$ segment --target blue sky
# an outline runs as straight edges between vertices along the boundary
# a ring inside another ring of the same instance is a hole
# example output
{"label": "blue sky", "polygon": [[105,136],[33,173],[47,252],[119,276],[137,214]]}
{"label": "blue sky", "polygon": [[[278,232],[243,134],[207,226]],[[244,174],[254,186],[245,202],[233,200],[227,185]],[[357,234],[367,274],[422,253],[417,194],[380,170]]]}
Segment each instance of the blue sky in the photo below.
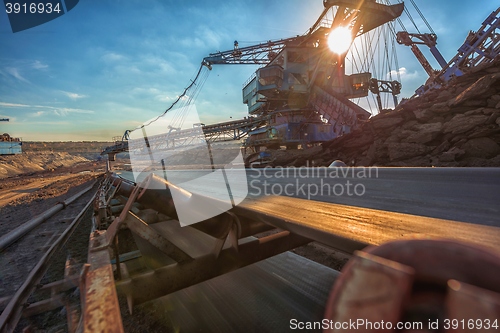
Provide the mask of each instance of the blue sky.
{"label": "blue sky", "polygon": [[[162,113],[190,82],[203,58],[213,51],[232,49],[234,39],[244,46],[272,39],[284,38],[304,33],[316,20],[322,9],[321,0],[186,1],[164,0],[81,0],[73,10],[50,22],[18,33],[12,33],[6,13],[0,11],[0,118],[8,117],[12,121],[0,123],[0,132],[6,132],[29,141],[108,140]],[[466,1],[452,0],[414,0],[438,35],[438,47],[446,60],[452,58],[470,30],[477,30],[483,21],[498,5],[497,0]],[[222,65],[214,67],[195,102],[201,121],[206,124],[246,117],[246,106],[241,103],[241,86],[255,70],[256,66],[240,65]],[[407,97],[426,80],[426,75],[408,47],[397,45],[397,51],[403,86],[402,97]],[[422,48],[424,53],[437,69],[428,51]],[[405,19],[405,25],[410,30],[411,24]],[[422,32],[428,32],[422,23]]]}

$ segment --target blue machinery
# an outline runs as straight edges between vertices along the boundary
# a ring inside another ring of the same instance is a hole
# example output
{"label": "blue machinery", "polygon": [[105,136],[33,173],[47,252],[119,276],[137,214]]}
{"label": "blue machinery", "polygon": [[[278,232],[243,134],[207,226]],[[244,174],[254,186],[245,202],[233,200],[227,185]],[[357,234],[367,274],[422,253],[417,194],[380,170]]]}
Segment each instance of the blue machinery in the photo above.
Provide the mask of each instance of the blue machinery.
{"label": "blue machinery", "polygon": [[[459,47],[458,52],[448,63],[446,62],[436,47],[437,36],[434,34],[410,34],[406,32],[398,32],[397,37],[398,43],[410,46],[415,55],[430,77],[426,84],[419,87],[416,91],[416,95],[420,96],[431,90],[446,86],[453,79],[462,75],[473,68],[481,64],[485,64],[491,62],[496,59],[500,53],[500,6],[487,17],[480,28],[475,32],[471,31],[463,44]],[[430,65],[416,45],[418,44],[427,45],[439,64],[442,68],[439,70],[434,70]],[[414,41],[412,38],[416,39],[421,41]]]}
{"label": "blue machinery", "polygon": [[[329,47],[329,35],[337,28],[348,28],[353,39],[399,17],[403,11],[404,4],[385,5],[370,1],[348,0],[325,0],[323,13],[305,35],[271,41],[243,48],[235,41],[233,50],[214,53],[203,59],[203,64],[211,69],[212,65],[225,64],[260,64],[265,66],[258,69],[247,82],[243,89],[243,103],[247,104],[250,117],[257,119],[266,117],[265,125],[249,133],[246,143],[246,147],[252,147],[257,151],[263,146],[270,148],[278,148],[283,145],[289,148],[327,141],[356,129],[360,122],[369,118],[371,114],[348,99],[368,96],[372,73],[345,74],[345,58],[347,50],[336,55]],[[330,10],[334,12],[332,21],[325,19]]]}
{"label": "blue machinery", "polygon": [[[249,115],[245,119],[209,125],[200,124],[207,142],[237,140],[247,136],[246,146],[258,151],[260,147],[275,148],[282,146],[290,148],[323,142],[352,131],[358,127],[360,122],[368,119],[371,114],[348,99],[367,96],[372,78],[371,73],[365,72],[345,75],[345,59],[349,45],[356,38],[399,17],[403,13],[404,4],[386,5],[373,1],[351,0],[323,0],[324,9],[314,25],[303,35],[261,43],[256,45],[241,48],[236,40],[232,50],[214,53],[203,59],[202,64],[211,70],[213,65],[228,64],[253,64],[264,65],[253,74],[243,88],[243,103],[247,104]],[[345,50],[335,53],[330,48],[328,39],[331,32],[340,27],[349,31],[349,44]],[[149,147],[165,147],[165,141],[173,140],[182,141],[181,137],[191,137],[190,131],[200,129],[191,129],[157,135],[147,138]],[[113,158],[115,154],[129,149],[126,134],[122,140],[113,147],[108,147],[103,153]]]}
{"label": "blue machinery", "polygon": [[[275,40],[241,48],[236,40],[232,50],[214,53],[203,59],[202,64],[211,70],[213,65],[244,64],[255,64],[262,65],[247,81],[242,91],[243,103],[247,104],[249,116],[244,119],[209,125],[200,124],[207,142],[238,140],[247,137],[245,145],[259,152],[260,147],[275,148],[282,146],[290,148],[323,142],[350,132],[358,127],[359,123],[369,118],[371,114],[348,99],[367,96],[369,90],[376,96],[379,111],[383,111],[380,93],[392,93],[395,106],[402,86],[399,81],[385,81],[374,78],[367,72],[345,75],[345,52],[336,55],[328,46],[328,35],[338,27],[349,27],[353,39],[399,17],[404,9],[404,4],[384,5],[371,1],[349,0],[323,0],[324,10],[318,19],[306,34],[289,38]],[[493,61],[500,52],[499,24],[500,7],[488,17],[477,32],[470,32],[456,56],[447,63],[436,47],[437,34],[398,32],[396,38],[398,43],[409,46],[429,76],[428,81],[416,91],[416,96],[444,86],[454,78],[481,64]],[[182,141],[184,136],[191,137],[190,130],[181,130],[177,132],[159,135],[149,138],[149,142],[164,145],[164,141],[173,140]],[[434,70],[416,45],[427,45],[442,69]],[[124,135],[122,141],[104,151],[104,155],[128,150],[128,135]],[[333,19],[327,19],[327,13],[333,13]]]}

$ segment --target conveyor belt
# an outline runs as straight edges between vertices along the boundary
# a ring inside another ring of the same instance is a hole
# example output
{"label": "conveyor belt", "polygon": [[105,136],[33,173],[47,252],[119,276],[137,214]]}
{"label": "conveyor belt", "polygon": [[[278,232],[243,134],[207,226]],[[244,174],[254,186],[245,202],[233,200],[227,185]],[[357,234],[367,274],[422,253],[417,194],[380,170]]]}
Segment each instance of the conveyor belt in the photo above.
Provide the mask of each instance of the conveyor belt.
{"label": "conveyor belt", "polygon": [[254,218],[275,226],[348,252],[360,249],[367,245],[378,245],[391,240],[411,238],[415,236],[445,238],[469,242],[500,250],[500,228],[455,221],[357,207],[279,196],[271,196],[259,199],[247,199],[234,209],[234,213]]}
{"label": "conveyor belt", "polygon": [[190,287],[137,307],[140,316],[147,315],[149,308],[154,308],[154,318],[144,318],[140,321],[154,321],[156,330],[161,325],[162,331],[199,332],[280,332],[290,331],[290,319],[301,321],[322,321],[324,313],[324,309],[331,287],[340,273],[290,252],[286,252],[266,260]]}

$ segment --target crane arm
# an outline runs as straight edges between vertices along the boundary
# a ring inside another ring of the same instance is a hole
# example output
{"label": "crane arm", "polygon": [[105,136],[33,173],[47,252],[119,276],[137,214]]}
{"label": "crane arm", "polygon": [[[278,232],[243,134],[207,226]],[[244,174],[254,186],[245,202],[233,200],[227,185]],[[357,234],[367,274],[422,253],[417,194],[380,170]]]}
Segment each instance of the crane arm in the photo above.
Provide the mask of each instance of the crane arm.
{"label": "crane arm", "polygon": [[417,46],[413,44],[410,47],[415,56],[422,66],[429,76],[429,77],[433,77],[435,73],[434,69],[432,67],[425,57],[424,55]]}
{"label": "crane arm", "polygon": [[346,26],[351,25],[356,25],[354,36],[363,34],[383,24],[395,19],[400,16],[404,8],[404,4],[388,5],[378,4],[373,0],[369,1],[361,0],[324,0],[323,3],[325,8],[316,22],[305,35],[282,39],[273,40],[248,47],[239,48],[239,44],[235,40],[233,50],[213,53],[203,59],[202,63],[209,68],[215,64],[260,64],[265,65],[270,63],[286,45],[293,43],[299,45],[314,34],[318,30],[323,26],[325,16],[329,9],[334,6],[339,6],[339,12],[335,18],[335,22],[328,28],[331,29],[340,25]]}
{"label": "crane arm", "polygon": [[274,59],[279,52],[284,48],[287,43],[299,42],[304,39],[305,36],[296,36],[296,37],[274,40],[270,40],[266,42],[247,47],[239,48],[239,44],[236,40],[234,43],[234,49],[226,51],[213,53],[209,54],[209,56],[204,58],[202,63],[208,67],[215,64],[267,64]]}
{"label": "crane arm", "polygon": [[[405,31],[397,32],[396,38],[398,43],[403,45],[410,46],[413,52],[426,71],[430,76],[434,76],[429,72],[430,65],[418,48],[417,45],[425,45],[429,47],[430,51],[441,67],[442,69],[448,64],[437,48],[437,35],[428,33],[420,34],[409,33]],[[433,73],[432,69],[431,73]]]}

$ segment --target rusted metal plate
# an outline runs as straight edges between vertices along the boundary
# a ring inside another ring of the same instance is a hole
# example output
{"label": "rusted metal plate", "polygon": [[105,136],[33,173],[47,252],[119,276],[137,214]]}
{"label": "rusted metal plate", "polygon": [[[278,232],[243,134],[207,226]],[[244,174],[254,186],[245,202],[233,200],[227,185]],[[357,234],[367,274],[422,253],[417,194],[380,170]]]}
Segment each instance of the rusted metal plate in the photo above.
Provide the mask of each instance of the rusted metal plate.
{"label": "rusted metal plate", "polygon": [[123,328],[116,291],[114,283],[113,274],[111,266],[107,265],[88,272],[86,276],[85,297],[84,326],[84,331],[89,333],[100,332],[123,332]]}
{"label": "rusted metal plate", "polygon": [[113,271],[110,263],[110,259],[108,247],[102,245],[107,243],[106,231],[95,231],[90,236],[89,247],[88,264],[83,268],[82,275],[81,289],[85,291],[81,294],[83,319],[85,332],[123,332],[123,328],[115,286]]}

